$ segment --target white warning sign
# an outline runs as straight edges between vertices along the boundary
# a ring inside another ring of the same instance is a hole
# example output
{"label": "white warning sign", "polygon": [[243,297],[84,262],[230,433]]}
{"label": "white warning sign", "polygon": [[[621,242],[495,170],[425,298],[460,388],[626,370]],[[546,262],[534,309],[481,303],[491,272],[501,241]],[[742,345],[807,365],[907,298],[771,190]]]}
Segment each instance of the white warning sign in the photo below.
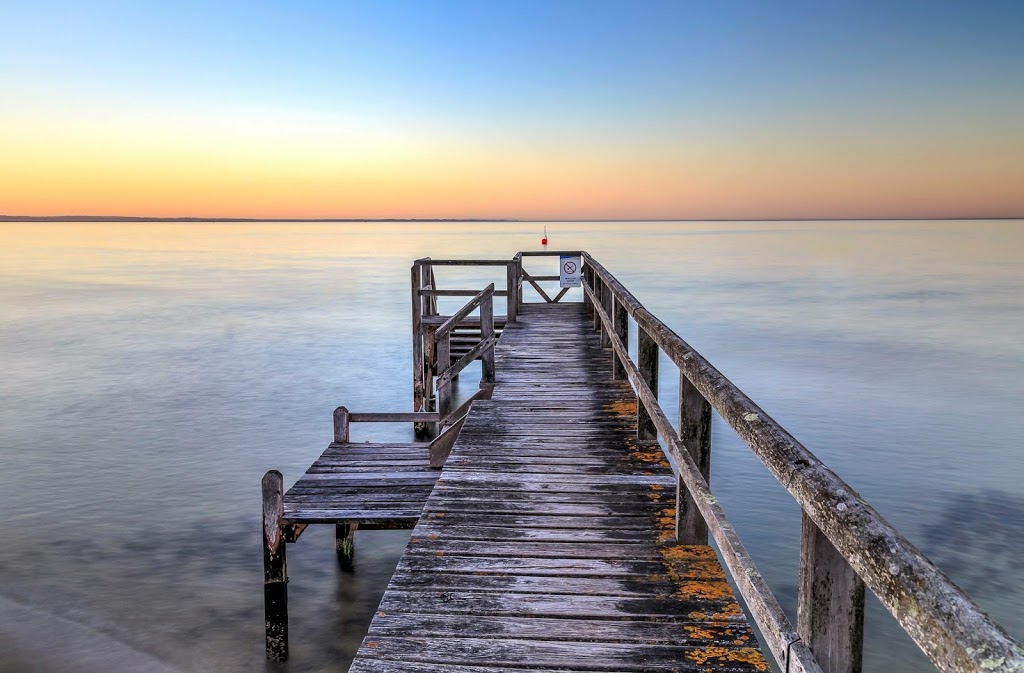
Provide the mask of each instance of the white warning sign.
{"label": "white warning sign", "polygon": [[560,288],[568,288],[581,287],[582,259],[578,256],[560,256]]}

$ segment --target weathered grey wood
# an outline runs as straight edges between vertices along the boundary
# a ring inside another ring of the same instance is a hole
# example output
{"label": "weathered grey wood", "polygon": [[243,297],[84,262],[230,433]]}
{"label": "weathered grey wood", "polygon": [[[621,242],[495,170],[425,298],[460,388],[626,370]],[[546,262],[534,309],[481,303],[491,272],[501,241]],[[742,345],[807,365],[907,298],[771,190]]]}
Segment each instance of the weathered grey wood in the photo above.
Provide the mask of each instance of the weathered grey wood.
{"label": "weathered grey wood", "polygon": [[[594,331],[584,328],[582,306],[551,304],[523,304],[516,323],[509,324],[495,348],[497,374],[493,400],[475,402],[375,617],[370,633],[352,667],[354,671],[372,660],[401,671],[427,660],[435,671],[472,664],[477,673],[513,664],[560,671],[561,662],[578,671],[600,666],[601,670],[752,670],[765,666],[711,548],[678,547],[673,544],[675,483],[667,462],[636,443],[634,395],[626,384],[611,381],[612,363]],[[561,635],[550,639],[531,626],[533,636],[495,633],[494,619],[558,622]],[[571,640],[578,625],[599,620],[615,636],[601,646]],[[674,625],[676,638],[662,642],[642,625]],[[399,631],[386,632],[389,618],[419,619],[419,627],[405,622]],[[564,659],[566,651],[592,651],[585,658]]]}
{"label": "weathered grey wood", "polygon": [[499,259],[434,259],[428,258],[430,266],[506,266],[509,260]]}
{"label": "weathered grey wood", "polygon": [[[436,412],[348,412],[348,423],[363,423],[367,422],[378,423],[405,422],[438,422],[440,419],[440,414]],[[348,441],[335,439],[335,441]],[[342,409],[345,407],[338,407]]]}
{"label": "weathered grey wood", "polygon": [[[659,357],[659,350],[657,345],[644,328],[638,328],[637,364],[641,378],[650,390],[656,400],[658,395]],[[647,406],[638,401],[637,410],[637,437],[642,440],[656,440],[658,434]]]}
{"label": "weathered grey wood", "polygon": [[452,405],[451,376],[442,379],[451,367],[451,352],[450,331],[441,332],[440,328],[434,335],[437,358],[438,379],[436,385],[436,394],[437,410],[442,419],[450,414]]}
{"label": "weathered grey wood", "polygon": [[445,334],[449,332],[472,312],[477,309],[484,300],[489,297],[493,297],[494,289],[494,284],[491,283],[479,292],[468,302],[451,316],[446,319],[436,330],[436,335]]}
{"label": "weathered grey wood", "polygon": [[541,256],[550,257],[573,256],[582,256],[585,252],[577,250],[542,250],[538,251],[524,251],[517,253],[518,256],[527,257],[537,257]]}
{"label": "weathered grey wood", "polygon": [[[422,316],[421,323],[426,327],[437,328],[449,320],[451,316],[433,315]],[[452,331],[456,331],[463,328],[479,328],[480,325],[479,318],[472,316],[467,316],[460,320],[458,326]],[[507,316],[495,315],[495,324],[496,328],[503,328],[507,322]]]}
{"label": "weathered grey wood", "polygon": [[[593,291],[594,280],[593,282],[594,276],[592,269],[587,264],[584,258],[584,265],[582,271],[582,284],[592,289]],[[591,299],[590,294],[585,291],[583,298],[583,305],[585,310],[588,314],[592,313]]]}
{"label": "weathered grey wood", "polygon": [[[638,366],[628,359],[628,346],[615,335],[612,339],[612,347],[622,358],[641,405],[648,411],[655,426],[675,463],[687,489],[692,495],[720,550],[723,558],[761,631],[767,645],[780,667],[791,672],[819,673],[820,668],[809,648],[803,643],[751,558],[690,455],[683,447],[674,429],[658,403],[656,395],[642,375]],[[602,321],[610,323],[610,318],[595,299],[594,310]]]}
{"label": "weathered grey wood", "polygon": [[[492,351],[497,339],[492,333],[491,335],[483,339],[458,360],[445,369],[438,378],[437,384],[439,392],[443,384],[446,388],[458,374],[475,360]],[[494,383],[494,371],[485,372],[491,381],[482,381],[486,383]],[[438,409],[442,418],[450,414],[450,407],[446,410]],[[446,346],[446,351],[450,348]]]}
{"label": "weathered grey wood", "polygon": [[[429,297],[469,297],[476,296],[479,291],[475,290],[449,290],[423,289],[420,294]],[[508,297],[507,290],[494,290],[494,296],[503,297]]]}
{"label": "weathered grey wood", "polygon": [[545,301],[547,303],[553,303],[550,297],[534,278],[524,271],[523,277]]}
{"label": "weathered grey wood", "polygon": [[412,349],[413,371],[413,410],[418,412],[427,410],[426,403],[429,399],[425,389],[426,363],[424,359],[422,318],[423,314],[423,298],[421,294],[422,284],[422,264],[418,260],[411,269],[412,319]]}
{"label": "weathered grey wood", "polygon": [[[629,326],[628,323],[628,313],[625,308],[617,298],[610,292],[613,304],[612,318],[613,322],[613,331],[623,343],[628,343]],[[625,366],[622,361],[620,356],[613,351],[613,380],[620,380],[626,379]]]}
{"label": "weathered grey wood", "polygon": [[[614,325],[604,325],[602,322],[600,336],[600,346],[603,348],[610,348],[611,342],[611,332],[614,331]],[[610,316],[614,316],[614,295],[610,292],[605,292],[602,297],[602,305],[605,312]],[[612,353],[613,361],[616,355]],[[614,364],[613,366],[613,379],[614,377]]]}
{"label": "weathered grey wood", "polygon": [[[710,404],[690,382],[684,375],[680,374],[679,389],[679,438],[684,448],[690,455],[706,483],[710,484],[711,439],[712,435],[712,410]],[[708,528],[692,495],[686,489],[683,481],[680,477],[677,481],[677,495],[676,536],[679,541],[686,544],[708,544]]]}
{"label": "weathered grey wood", "polygon": [[464,424],[465,417],[463,416],[443,430],[431,443],[429,449],[429,460],[431,468],[440,468],[444,466],[456,439]]}
{"label": "weathered grey wood", "polygon": [[279,471],[271,470],[266,473],[262,480],[264,588],[265,610],[266,655],[269,660],[284,662],[288,657],[288,632],[286,546],[282,529],[284,496],[283,489],[283,477]]}
{"label": "weathered grey wood", "polygon": [[802,639],[811,649],[825,673],[858,673],[862,670],[865,596],[865,585],[843,557],[807,515],[803,513],[801,535],[798,613],[798,631]]}
{"label": "weathered grey wood", "polygon": [[584,253],[585,258],[597,276],[609,284],[641,328],[647,330],[655,341],[788,491],[935,665],[947,672],[975,671],[984,666],[993,670],[1011,671],[1024,666],[1024,648],[1012,638],[860,496],[671,329],[650,312],[596,260]]}
{"label": "weathered grey wood", "polygon": [[519,285],[521,274],[519,260],[522,258],[518,257],[508,264],[506,270],[506,290],[505,295],[507,299],[506,317],[508,322],[516,322],[518,311],[518,306],[520,301],[519,292]]}
{"label": "weathered grey wood", "polygon": [[[433,289],[437,289],[437,283],[433,269],[429,263],[430,257],[426,258],[427,263],[423,265],[423,282],[424,286],[428,286]],[[437,298],[432,296],[428,296],[425,302],[424,311],[425,315],[437,315],[438,311],[437,302]]]}
{"label": "weathered grey wood", "polygon": [[359,524],[354,522],[336,523],[335,540],[336,538],[336,550],[338,559],[339,567],[344,570],[352,570],[354,566],[355,548],[355,537]]}
{"label": "weathered grey wood", "polygon": [[350,441],[350,415],[347,408],[343,406],[339,406],[334,411],[333,416],[334,442],[339,443],[346,443]]}
{"label": "weathered grey wood", "polygon": [[705,644],[709,641],[719,646],[731,645],[738,635],[735,629],[727,623],[703,623],[700,629],[706,632],[696,636],[676,623],[629,620],[625,621],[514,617],[473,615],[423,615],[395,613],[375,621],[368,634],[372,636],[442,637],[455,633],[465,633],[483,626],[483,630],[500,638],[523,638],[544,640],[577,641],[585,635],[588,640],[607,643],[644,641],[654,643],[685,646]]}
{"label": "weathered grey wood", "polygon": [[[481,322],[481,344],[490,344],[482,349],[480,356],[481,364],[481,384],[493,384],[495,380],[495,357],[493,345],[497,340],[495,335],[493,305],[493,293],[481,301],[479,314]],[[472,353],[473,349],[468,352]]]}

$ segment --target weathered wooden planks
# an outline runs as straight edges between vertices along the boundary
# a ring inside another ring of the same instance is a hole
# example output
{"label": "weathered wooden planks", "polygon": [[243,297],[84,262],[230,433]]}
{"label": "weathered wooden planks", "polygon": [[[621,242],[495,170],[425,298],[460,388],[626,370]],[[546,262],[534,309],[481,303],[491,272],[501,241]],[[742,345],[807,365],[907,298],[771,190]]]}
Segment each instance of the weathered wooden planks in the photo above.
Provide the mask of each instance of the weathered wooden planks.
{"label": "weathered wooden planks", "polygon": [[637,400],[626,383],[613,380],[613,361],[579,304],[520,304],[517,322],[508,324],[496,348],[495,384],[492,399],[475,403],[432,492],[351,669],[354,673],[406,671],[473,672],[516,670],[567,671],[764,670],[768,669],[713,551],[708,546],[675,544],[676,480],[657,445],[636,440]]}
{"label": "weathered wooden planks", "polygon": [[283,518],[288,523],[336,523],[350,525],[390,523],[392,527],[413,527],[440,472],[429,466],[428,444],[422,443],[374,444],[333,442],[284,495]]}

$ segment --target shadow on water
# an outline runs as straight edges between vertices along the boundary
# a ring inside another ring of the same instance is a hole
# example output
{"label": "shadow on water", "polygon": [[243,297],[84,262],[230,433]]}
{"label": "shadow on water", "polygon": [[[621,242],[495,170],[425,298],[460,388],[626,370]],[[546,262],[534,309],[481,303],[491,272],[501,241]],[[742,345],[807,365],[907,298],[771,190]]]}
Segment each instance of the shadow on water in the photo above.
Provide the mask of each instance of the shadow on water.
{"label": "shadow on water", "polygon": [[1024,521],[1024,498],[999,489],[960,493],[951,499],[936,521],[923,526],[923,543],[931,560],[969,595],[977,599],[991,597],[997,601],[1013,602],[1019,599],[1024,589],[1012,580],[1024,554],[1024,537],[1020,534]]}

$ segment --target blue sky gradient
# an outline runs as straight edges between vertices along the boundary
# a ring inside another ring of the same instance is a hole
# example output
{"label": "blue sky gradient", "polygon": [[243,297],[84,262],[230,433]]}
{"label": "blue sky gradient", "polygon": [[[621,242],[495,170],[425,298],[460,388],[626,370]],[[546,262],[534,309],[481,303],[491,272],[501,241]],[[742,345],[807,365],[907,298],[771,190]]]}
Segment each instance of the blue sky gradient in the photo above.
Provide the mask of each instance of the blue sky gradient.
{"label": "blue sky gradient", "polygon": [[[953,180],[957,161],[976,173],[987,155],[1005,178],[1024,177],[1024,11],[1022,2],[785,2],[549,2],[233,3],[35,2],[0,6],[0,119],[14,136],[24,117],[44,118],[64,129],[64,157],[80,117],[100,116],[137,129],[131,143],[148,134],[166,137],[165,118],[232,118],[244,123],[345,127],[355,134],[440,139],[458,156],[482,147],[498,160],[509,144],[528,149],[533,161],[574,161],[611,171],[616,162],[635,175],[639,167],[661,176],[676,169],[682,181],[715,151],[752,181],[774,161],[788,167],[791,153],[830,156],[837,174],[869,179],[858,153],[869,153],[876,163],[913,156],[927,174],[937,162],[951,165],[941,182]],[[964,201],[965,212],[991,203],[999,213],[1021,207],[1022,201],[1002,192]],[[686,201],[664,197],[648,214],[687,217]],[[908,210],[879,194],[879,209]],[[696,217],[714,214],[723,204],[696,207]],[[784,215],[777,204],[763,203],[764,216]],[[750,194],[744,212],[758,213],[757,194]],[[837,198],[833,214],[843,216],[850,204]],[[568,201],[549,215],[572,214]],[[607,216],[630,214],[625,202]],[[507,200],[496,199],[496,210],[508,211]],[[631,214],[644,215],[644,204],[636,202]],[[434,203],[423,216],[442,215]],[[284,153],[283,165],[302,159]],[[601,215],[581,207],[582,217]]]}

